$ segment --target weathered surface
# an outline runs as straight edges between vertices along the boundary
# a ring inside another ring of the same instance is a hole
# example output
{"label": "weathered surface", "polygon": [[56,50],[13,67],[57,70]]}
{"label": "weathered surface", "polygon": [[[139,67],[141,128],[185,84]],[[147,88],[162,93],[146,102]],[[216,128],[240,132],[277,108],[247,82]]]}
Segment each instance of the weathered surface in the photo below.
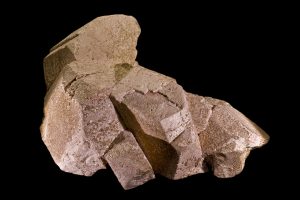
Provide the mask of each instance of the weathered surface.
{"label": "weathered surface", "polygon": [[108,68],[112,68],[117,64],[123,63],[134,64],[137,53],[136,49],[137,39],[140,33],[140,29],[136,20],[132,17],[121,15],[113,15],[111,16],[107,16],[99,17],[77,30],[53,47],[44,60],[44,67],[46,84],[49,88],[56,78],[64,66],[75,61],[86,64],[94,61],[97,65],[92,65],[81,68],[76,68],[76,72],[78,75],[96,73],[99,69]]}
{"label": "weathered surface", "polygon": [[[239,112],[226,102],[208,97],[202,102],[212,106],[212,113],[207,126],[205,130],[199,132],[199,137],[204,154],[207,159],[209,165],[211,165],[215,176],[222,178],[232,177],[240,173],[244,167],[246,157],[249,155],[251,149],[262,146],[268,142],[268,135],[255,124]],[[191,111],[196,110],[191,107]],[[198,96],[199,100],[203,97]]]}
{"label": "weathered surface", "polygon": [[122,185],[124,189],[130,189],[140,185],[155,177],[154,173],[150,164],[131,132],[123,131],[114,141],[111,148],[107,152],[104,157],[107,162],[110,166],[117,177],[119,181]]}
{"label": "weathered surface", "polygon": [[48,90],[45,100],[44,112],[45,116],[41,128],[42,138],[57,165],[64,171],[81,175],[89,176],[109,165],[115,174],[124,189],[130,189],[142,184],[154,178],[156,173],[175,180],[206,171],[209,166],[216,176],[224,178],[234,176],[242,171],[247,157],[252,149],[266,144],[268,140],[268,135],[256,125],[226,102],[208,97],[204,97],[188,93],[171,78],[140,66],[135,60],[137,55],[136,46],[140,30],[138,23],[133,17],[122,15],[113,15],[98,18],[74,32],[65,39],[53,47],[44,60],[45,78]]}
{"label": "weathered surface", "polygon": [[[132,130],[153,167],[156,172],[171,179],[178,179],[202,172],[203,172],[202,165],[202,153],[199,141],[197,137],[197,133],[191,123],[191,117],[188,108],[188,104],[184,90],[173,80],[164,76],[143,68],[136,72],[124,78],[124,83],[120,82],[113,91],[111,95],[113,101],[125,124],[125,126]],[[141,89],[140,83],[131,81],[134,77],[137,80],[143,80],[143,88]],[[151,80],[156,80],[152,83],[146,81]]]}
{"label": "weathered surface", "polygon": [[[103,155],[114,140],[124,129],[120,121],[113,105],[109,98],[110,91],[114,85],[118,82],[118,76],[122,75],[118,69],[117,63],[135,63],[136,51],[135,47],[140,30],[138,24],[134,18],[121,15],[116,15],[109,17],[100,17],[83,27],[73,33],[61,42],[51,49],[50,53],[44,60],[45,79],[49,90],[45,99],[45,115],[43,123],[41,127],[42,137],[52,156],[55,161],[62,170],[76,174],[85,175],[91,175],[100,169],[106,168],[102,161]],[[70,57],[75,58],[70,61],[65,61]]]}

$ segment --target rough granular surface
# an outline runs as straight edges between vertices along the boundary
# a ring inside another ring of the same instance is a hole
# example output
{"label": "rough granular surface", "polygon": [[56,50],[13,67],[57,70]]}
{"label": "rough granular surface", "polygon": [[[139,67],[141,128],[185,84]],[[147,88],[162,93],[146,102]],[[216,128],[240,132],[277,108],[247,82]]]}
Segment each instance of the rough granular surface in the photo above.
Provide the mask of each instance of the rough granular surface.
{"label": "rough granular surface", "polygon": [[44,68],[46,84],[48,89],[45,99],[44,110],[44,118],[41,128],[42,138],[57,165],[64,171],[79,175],[91,176],[97,171],[108,166],[112,169],[124,189],[129,189],[139,186],[152,179],[158,174],[174,180],[213,170],[215,176],[222,178],[233,177],[241,172],[245,164],[245,159],[253,148],[260,147],[268,142],[269,136],[254,123],[234,108],[227,102],[209,97],[204,97],[186,92],[174,79],[140,66],[136,61],[137,52],[136,47],[138,38],[140,34],[140,28],[136,20],[132,16],[118,15],[110,15],[97,18],[71,34],[52,48],[44,60]]}

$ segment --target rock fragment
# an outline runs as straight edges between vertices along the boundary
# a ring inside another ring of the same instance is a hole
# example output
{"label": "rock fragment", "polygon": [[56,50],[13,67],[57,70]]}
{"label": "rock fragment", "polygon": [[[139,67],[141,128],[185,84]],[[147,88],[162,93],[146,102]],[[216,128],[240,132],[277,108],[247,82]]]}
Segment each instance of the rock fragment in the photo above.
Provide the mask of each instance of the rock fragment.
{"label": "rock fragment", "polygon": [[114,141],[111,146],[112,146],[104,156],[104,158],[110,166],[120,182],[124,189],[130,189],[140,185],[154,178],[155,176],[151,166],[149,162],[141,149],[138,144],[131,132],[123,131]]}
{"label": "rock fragment", "polygon": [[251,149],[259,147],[267,143],[269,138],[267,134],[251,121],[225,101],[196,95],[186,92],[174,79],[142,67],[135,61],[137,53],[136,46],[140,30],[138,23],[133,17],[122,15],[111,15],[97,18],[71,34],[52,48],[44,60],[45,79],[48,90],[45,98],[44,113],[44,119],[41,128],[42,138],[56,164],[64,171],[80,175],[90,176],[100,169],[104,169],[109,165],[125,190],[139,186],[152,179],[158,174],[174,180],[183,178],[207,171],[207,166],[214,171],[215,176],[223,178],[232,177],[241,172]]}
{"label": "rock fragment", "polygon": [[134,64],[137,53],[136,49],[137,39],[140,33],[140,29],[138,23],[133,17],[122,15],[113,15],[109,16],[105,16],[97,18],[72,33],[63,40],[53,47],[51,49],[49,55],[45,56],[44,63],[45,78],[48,89],[56,78],[64,66],[75,61],[83,63],[96,62],[97,65],[82,67],[84,68],[77,68],[76,72],[80,74],[88,74],[96,72],[100,68],[113,68],[114,65],[123,63]]}
{"label": "rock fragment", "polygon": [[207,102],[211,103],[213,107],[212,114],[210,118],[208,127],[203,131],[199,133],[199,137],[204,154],[208,159],[209,164],[211,165],[215,176],[222,178],[227,178],[232,177],[240,173],[244,167],[246,157],[249,155],[251,149],[262,146],[267,143],[269,138],[267,134],[255,124],[234,108],[229,104],[225,102],[210,98],[206,98]]}

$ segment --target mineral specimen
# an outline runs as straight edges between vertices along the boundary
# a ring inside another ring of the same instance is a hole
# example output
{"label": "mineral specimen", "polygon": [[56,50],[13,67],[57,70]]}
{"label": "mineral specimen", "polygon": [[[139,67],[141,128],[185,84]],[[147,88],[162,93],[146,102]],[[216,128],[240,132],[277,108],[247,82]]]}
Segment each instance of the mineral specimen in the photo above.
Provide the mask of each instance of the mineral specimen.
{"label": "mineral specimen", "polygon": [[251,149],[267,144],[269,137],[265,132],[226,102],[208,97],[204,97],[188,93],[173,79],[140,66],[135,60],[137,53],[136,47],[140,29],[138,23],[133,17],[122,15],[112,15],[97,18],[73,33],[52,48],[49,54],[44,58],[44,68],[46,84],[48,89],[45,99],[44,112],[44,118],[41,128],[42,138],[57,165],[64,171],[80,175],[90,176],[100,169],[105,169],[108,164],[125,190],[130,189],[140,185],[154,178],[156,173],[171,179],[180,179],[212,169],[215,175],[222,178],[233,177],[241,172]]}

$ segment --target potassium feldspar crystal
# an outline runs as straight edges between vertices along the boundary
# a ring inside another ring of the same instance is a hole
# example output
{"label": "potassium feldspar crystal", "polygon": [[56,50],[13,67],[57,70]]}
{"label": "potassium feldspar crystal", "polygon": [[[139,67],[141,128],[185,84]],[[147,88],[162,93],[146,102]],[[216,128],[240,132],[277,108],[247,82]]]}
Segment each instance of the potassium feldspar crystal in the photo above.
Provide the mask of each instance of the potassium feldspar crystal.
{"label": "potassium feldspar crystal", "polygon": [[180,179],[212,169],[215,176],[225,178],[235,176],[241,172],[251,149],[259,147],[267,143],[269,137],[264,131],[225,101],[196,95],[186,92],[174,79],[142,67],[135,61],[137,53],[136,47],[141,28],[133,17],[122,15],[111,15],[97,18],[71,34],[52,48],[44,60],[44,68],[46,84],[48,89],[45,99],[43,123],[41,127],[42,138],[54,160],[61,170],[75,174],[89,176],[109,165],[115,174],[124,189],[130,189],[138,186],[154,178],[156,173],[171,179]]}

